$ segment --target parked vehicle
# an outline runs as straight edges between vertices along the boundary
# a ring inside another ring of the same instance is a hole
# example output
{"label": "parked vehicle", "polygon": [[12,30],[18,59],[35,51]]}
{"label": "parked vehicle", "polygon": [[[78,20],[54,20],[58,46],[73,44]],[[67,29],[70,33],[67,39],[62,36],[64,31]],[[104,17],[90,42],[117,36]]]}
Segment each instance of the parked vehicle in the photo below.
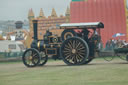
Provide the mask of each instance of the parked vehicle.
{"label": "parked vehicle", "polygon": [[1,58],[10,57],[17,57],[22,56],[22,53],[27,49],[25,48],[23,43],[19,41],[13,41],[5,40],[1,40],[0,43],[0,56]]}

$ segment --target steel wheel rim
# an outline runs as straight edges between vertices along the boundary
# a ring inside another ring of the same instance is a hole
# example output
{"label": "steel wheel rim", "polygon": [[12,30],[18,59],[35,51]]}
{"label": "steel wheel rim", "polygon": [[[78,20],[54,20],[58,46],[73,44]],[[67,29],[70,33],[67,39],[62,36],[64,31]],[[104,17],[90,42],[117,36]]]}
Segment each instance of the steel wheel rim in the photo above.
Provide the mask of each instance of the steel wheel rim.
{"label": "steel wheel rim", "polygon": [[25,62],[24,63],[29,66],[31,67],[36,65],[39,61],[39,57],[38,53],[34,50],[27,50],[29,51],[25,51],[27,52],[25,53],[23,58]]}
{"label": "steel wheel rim", "polygon": [[80,41],[76,39],[69,39],[71,40],[67,40],[69,41],[64,43],[66,43],[63,47],[62,56],[63,54],[65,61],[66,59],[67,64],[68,63],[76,65],[74,64],[78,65],[82,63],[81,62],[85,61],[86,58],[85,57],[87,54],[87,49],[84,43],[85,42]]}

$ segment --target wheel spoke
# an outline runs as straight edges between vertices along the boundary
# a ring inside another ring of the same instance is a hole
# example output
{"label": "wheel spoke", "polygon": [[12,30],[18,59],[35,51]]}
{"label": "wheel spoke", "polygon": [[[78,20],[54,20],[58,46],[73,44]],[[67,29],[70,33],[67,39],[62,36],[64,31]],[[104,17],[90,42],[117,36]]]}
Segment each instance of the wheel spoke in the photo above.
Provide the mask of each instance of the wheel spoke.
{"label": "wheel spoke", "polygon": [[30,60],[28,60],[28,64],[30,64]]}
{"label": "wheel spoke", "polygon": [[32,55],[34,56],[32,57],[36,57],[38,54],[36,53]]}
{"label": "wheel spoke", "polygon": [[65,53],[66,56],[71,55],[70,53]]}
{"label": "wheel spoke", "polygon": [[70,47],[66,45],[65,46],[65,47],[70,49]]}
{"label": "wheel spoke", "polygon": [[74,55],[72,60],[75,65],[77,62],[75,55]]}
{"label": "wheel spoke", "polygon": [[70,48],[71,50],[72,48],[72,47],[69,42],[68,45]]}
{"label": "wheel spoke", "polygon": [[86,55],[85,51],[81,51],[83,50],[77,52],[80,54]]}
{"label": "wheel spoke", "polygon": [[78,54],[85,55],[85,53],[83,53],[81,52],[81,53]]}
{"label": "wheel spoke", "polygon": [[68,55],[68,57],[67,55],[65,59],[71,59],[71,55]]}
{"label": "wheel spoke", "polygon": [[32,63],[30,59],[28,64],[30,64],[31,66]]}
{"label": "wheel spoke", "polygon": [[77,49],[82,48],[84,47],[82,43],[77,47]]}
{"label": "wheel spoke", "polygon": [[74,56],[71,57],[72,62],[73,62]]}
{"label": "wheel spoke", "polygon": [[74,50],[75,48],[75,40],[73,40],[73,46],[72,46]]}
{"label": "wheel spoke", "polygon": [[75,55],[77,63],[81,62],[80,61],[80,60],[77,55]]}
{"label": "wheel spoke", "polygon": [[72,50],[65,47],[64,50],[70,51]]}
{"label": "wheel spoke", "polygon": [[80,54],[78,54],[80,58],[85,58]]}
{"label": "wheel spoke", "polygon": [[81,59],[79,56],[80,55],[76,55],[76,56],[80,63]]}
{"label": "wheel spoke", "polygon": [[80,42],[76,45],[75,49],[77,49],[81,43]]}
{"label": "wheel spoke", "polygon": [[82,48],[78,48],[77,50],[81,50],[86,48],[84,47],[80,47]]}
{"label": "wheel spoke", "polygon": [[69,42],[73,50],[73,40],[70,40]]}
{"label": "wheel spoke", "polygon": [[82,48],[77,49],[78,52],[86,52],[86,48],[82,47]]}

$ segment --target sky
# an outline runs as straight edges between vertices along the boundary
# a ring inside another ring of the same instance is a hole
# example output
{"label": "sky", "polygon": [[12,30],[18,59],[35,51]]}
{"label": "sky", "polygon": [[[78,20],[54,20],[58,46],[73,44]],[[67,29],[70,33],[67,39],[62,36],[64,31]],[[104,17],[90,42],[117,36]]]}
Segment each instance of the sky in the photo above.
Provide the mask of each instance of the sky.
{"label": "sky", "polygon": [[53,8],[55,8],[57,15],[63,14],[64,15],[66,10],[69,5],[70,8],[70,4],[71,0],[0,0],[0,20],[27,20],[29,8],[30,9],[32,8],[35,15],[35,16],[39,16],[40,8],[42,8],[44,12],[45,17],[46,16],[50,16],[52,9]]}

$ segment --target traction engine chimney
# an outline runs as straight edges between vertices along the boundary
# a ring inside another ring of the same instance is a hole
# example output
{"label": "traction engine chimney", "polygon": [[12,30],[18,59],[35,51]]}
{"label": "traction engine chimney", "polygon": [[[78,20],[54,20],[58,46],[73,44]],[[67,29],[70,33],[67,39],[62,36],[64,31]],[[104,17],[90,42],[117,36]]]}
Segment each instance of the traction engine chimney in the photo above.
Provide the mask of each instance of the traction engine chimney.
{"label": "traction engine chimney", "polygon": [[33,20],[33,28],[34,38],[33,36],[34,40],[38,40],[38,34],[37,36],[38,30],[37,31],[38,27],[37,29],[38,25],[38,20]]}

